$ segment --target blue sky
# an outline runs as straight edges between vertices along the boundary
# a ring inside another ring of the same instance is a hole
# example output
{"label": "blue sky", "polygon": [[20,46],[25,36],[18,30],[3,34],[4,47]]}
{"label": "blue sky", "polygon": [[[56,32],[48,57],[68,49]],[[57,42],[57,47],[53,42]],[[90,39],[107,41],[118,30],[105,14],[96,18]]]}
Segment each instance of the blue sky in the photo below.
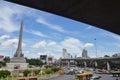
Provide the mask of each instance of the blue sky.
{"label": "blue sky", "polygon": [[[79,22],[63,17],[49,13],[38,10],[23,6],[11,3],[4,1],[1,0],[0,3],[0,49],[0,55],[8,56],[13,57],[14,52],[15,53],[18,41],[19,31],[21,20],[24,20],[23,42],[23,46],[22,49],[25,57],[31,58],[35,58],[39,57],[40,54],[48,54],[52,55],[57,58],[63,57],[62,56],[62,49],[65,48],[67,49],[68,53],[69,53],[74,56],[77,55],[78,57],[82,55],[81,54],[84,47],[85,48],[88,50],[88,55],[91,57],[95,57],[95,47],[98,47],[97,48],[97,53],[98,57],[101,57],[105,55],[105,54],[109,55],[113,55],[115,53],[119,53],[120,51],[120,36],[112,33],[95,27],[90,25]],[[96,37],[96,41],[95,43],[95,39]],[[96,46],[95,45],[96,42]]]}

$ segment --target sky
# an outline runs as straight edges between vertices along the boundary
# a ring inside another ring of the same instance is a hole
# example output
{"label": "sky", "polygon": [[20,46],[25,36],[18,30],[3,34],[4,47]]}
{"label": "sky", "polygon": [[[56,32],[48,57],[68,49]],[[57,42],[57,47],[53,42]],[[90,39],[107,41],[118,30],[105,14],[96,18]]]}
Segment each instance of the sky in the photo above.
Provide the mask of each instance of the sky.
{"label": "sky", "polygon": [[94,26],[90,25],[84,23],[69,19],[64,17],[49,13],[45,12],[35,9],[19,5],[1,0],[0,1],[0,55],[2,55],[12,57],[16,51],[17,46],[18,42],[20,25],[22,20],[24,21],[23,38],[22,47],[22,51],[25,57],[32,58],[39,58],[40,55],[44,55],[45,54],[53,56],[58,59],[61,57],[62,57],[62,50],[63,48],[67,49],[67,52],[71,54],[74,58],[74,56],[81,57],[82,51],[84,48],[88,51],[88,55],[91,57],[96,57],[96,49],[97,51],[97,57],[102,57],[105,55],[112,55],[120,52],[120,36],[116,34],[103,30]]}

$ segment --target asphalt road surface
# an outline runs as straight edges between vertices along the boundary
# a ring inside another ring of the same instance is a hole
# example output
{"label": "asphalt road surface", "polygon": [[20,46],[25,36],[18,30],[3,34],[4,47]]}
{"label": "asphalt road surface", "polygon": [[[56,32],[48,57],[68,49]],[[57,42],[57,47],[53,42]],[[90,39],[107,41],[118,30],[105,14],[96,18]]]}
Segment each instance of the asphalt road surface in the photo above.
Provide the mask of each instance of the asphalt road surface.
{"label": "asphalt road surface", "polygon": [[114,77],[111,75],[103,75],[105,74],[101,75],[103,77],[99,79],[102,80],[118,80],[116,79],[120,80],[120,77]]}
{"label": "asphalt road surface", "polygon": [[[49,79],[50,80],[74,80],[75,79],[75,75],[64,75],[62,76],[61,76]],[[104,75],[100,75],[103,77],[99,79],[102,80],[118,80],[116,79],[120,80],[120,77],[113,77],[112,75],[108,75],[102,74]]]}
{"label": "asphalt road surface", "polygon": [[75,75],[64,75],[62,76],[61,76],[50,79],[48,80],[74,80],[75,79]]}

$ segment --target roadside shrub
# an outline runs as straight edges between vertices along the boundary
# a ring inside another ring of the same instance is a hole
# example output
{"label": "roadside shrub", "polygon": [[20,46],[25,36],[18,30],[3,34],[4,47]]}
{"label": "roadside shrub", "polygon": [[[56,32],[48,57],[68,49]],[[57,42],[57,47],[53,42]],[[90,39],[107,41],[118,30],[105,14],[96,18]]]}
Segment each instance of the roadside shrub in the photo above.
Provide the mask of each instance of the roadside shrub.
{"label": "roadside shrub", "polygon": [[10,71],[6,70],[1,70],[0,73],[0,79],[1,77],[6,78],[7,76],[11,76],[9,75],[11,74]]}
{"label": "roadside shrub", "polygon": [[54,66],[48,65],[45,66],[46,69],[51,68]]}
{"label": "roadside shrub", "polygon": [[57,67],[53,67],[51,70],[55,73],[56,72],[60,70],[61,69]]}
{"label": "roadside shrub", "polygon": [[40,71],[41,70],[35,70],[33,71],[35,75],[39,75]]}
{"label": "roadside shrub", "polygon": [[48,70],[43,71],[45,72],[45,74],[49,74],[53,73],[53,71],[48,69]]}
{"label": "roadside shrub", "polygon": [[26,78],[28,75],[29,74],[32,72],[29,70],[25,70],[24,69],[23,74]]}

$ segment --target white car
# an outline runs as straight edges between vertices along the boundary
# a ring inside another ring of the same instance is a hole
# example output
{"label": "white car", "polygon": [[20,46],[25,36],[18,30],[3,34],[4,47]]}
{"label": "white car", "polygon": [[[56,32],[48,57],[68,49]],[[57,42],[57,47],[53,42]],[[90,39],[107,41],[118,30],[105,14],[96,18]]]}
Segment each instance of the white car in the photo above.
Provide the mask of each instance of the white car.
{"label": "white car", "polygon": [[91,80],[100,80],[101,76],[94,76],[89,79]]}

